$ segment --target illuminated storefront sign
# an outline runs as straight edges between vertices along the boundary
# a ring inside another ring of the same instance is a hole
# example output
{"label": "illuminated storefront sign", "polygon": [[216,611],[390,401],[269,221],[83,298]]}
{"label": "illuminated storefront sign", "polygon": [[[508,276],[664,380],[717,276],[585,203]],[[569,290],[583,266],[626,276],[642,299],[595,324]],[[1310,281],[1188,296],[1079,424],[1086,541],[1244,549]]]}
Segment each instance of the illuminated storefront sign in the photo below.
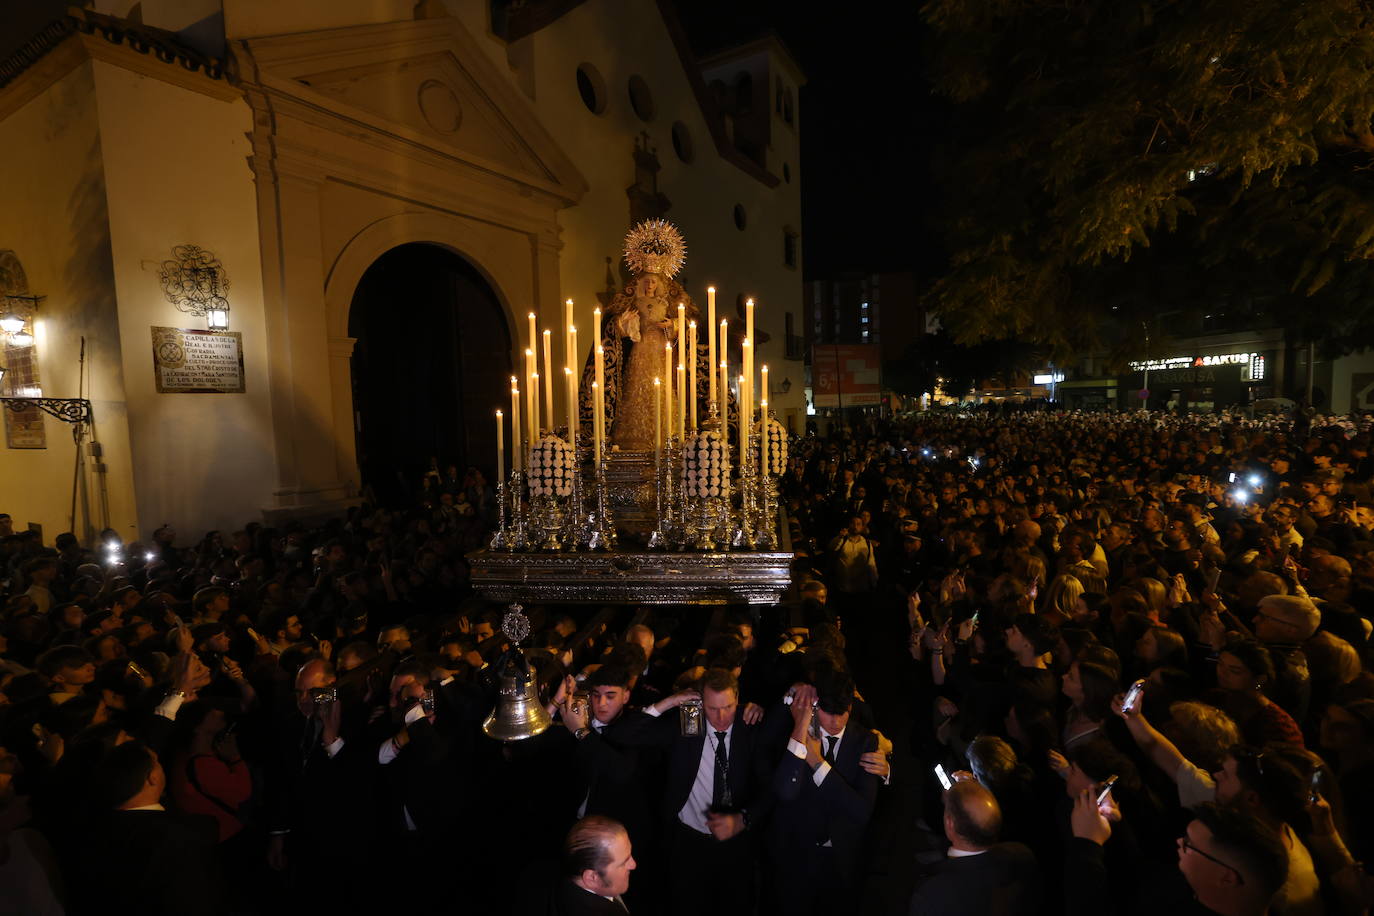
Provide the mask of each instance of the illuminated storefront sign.
{"label": "illuminated storefront sign", "polygon": [[1201,356],[1183,356],[1132,362],[1128,365],[1135,370],[1148,370],[1152,371],[1193,367],[1206,367],[1236,365],[1242,366],[1241,380],[1249,382],[1262,381],[1266,376],[1266,360],[1262,354],[1250,352]]}

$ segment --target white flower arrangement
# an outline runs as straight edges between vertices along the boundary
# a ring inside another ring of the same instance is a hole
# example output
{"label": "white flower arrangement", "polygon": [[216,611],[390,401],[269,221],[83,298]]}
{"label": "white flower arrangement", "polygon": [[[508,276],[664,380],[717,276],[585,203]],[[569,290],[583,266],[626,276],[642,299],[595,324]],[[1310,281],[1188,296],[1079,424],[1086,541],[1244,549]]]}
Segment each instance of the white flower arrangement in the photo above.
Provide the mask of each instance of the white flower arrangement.
{"label": "white flower arrangement", "polygon": [[717,429],[709,429],[688,436],[682,452],[683,489],[686,496],[698,498],[719,497],[725,493],[726,454],[724,439]]}
{"label": "white flower arrangement", "polygon": [[[786,469],[788,458],[788,437],[785,427],[775,418],[770,417],[767,426],[769,439],[768,444],[768,473],[772,476],[782,476]],[[757,468],[759,463],[759,444],[760,426],[756,424],[750,446],[750,460],[753,467]]]}
{"label": "white flower arrangement", "polygon": [[576,472],[576,463],[570,446],[561,438],[550,434],[537,441],[531,450],[528,472],[528,484],[531,497],[549,496],[566,497],[572,494],[573,476]]}
{"label": "white flower arrangement", "polygon": [[770,417],[768,425],[769,474],[773,476],[782,476],[787,466],[788,458],[788,438],[785,427],[777,418]]}

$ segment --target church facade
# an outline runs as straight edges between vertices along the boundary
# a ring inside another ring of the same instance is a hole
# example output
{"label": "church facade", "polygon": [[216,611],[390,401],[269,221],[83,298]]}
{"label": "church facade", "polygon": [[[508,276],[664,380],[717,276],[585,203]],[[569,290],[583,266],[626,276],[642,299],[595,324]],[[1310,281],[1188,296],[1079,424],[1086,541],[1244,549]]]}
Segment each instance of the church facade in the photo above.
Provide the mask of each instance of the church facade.
{"label": "church facade", "polygon": [[[798,67],[772,38],[696,61],[668,4],[625,0],[514,4],[339,0],[326,5],[206,0],[169,5],[110,3],[55,19],[0,65],[0,125],[14,141],[0,150],[6,192],[0,214],[0,310],[24,320],[20,334],[0,334],[3,395],[90,399],[95,418],[78,443],[59,418],[6,409],[0,509],[52,536],[69,529],[86,539],[107,526],[128,541],[169,523],[190,536],[257,518],[318,517],[356,502],[363,486],[358,444],[383,421],[403,439],[419,425],[445,426],[462,462],[493,473],[494,413],[528,342],[527,313],[557,329],[564,298],[575,300],[575,323],[590,329],[592,309],[624,283],[620,240],[633,219],[662,215],[679,225],[689,244],[683,284],[699,302],[714,283],[725,318],[749,295],[759,301],[760,361],[772,363],[777,414],[800,429],[804,370],[792,323],[802,319]],[[456,329],[490,328],[465,344],[462,372],[436,364],[433,375],[412,365],[433,351],[434,319],[414,320],[413,287],[366,281],[384,255],[419,245],[452,259],[482,302],[457,296],[445,306]],[[362,288],[391,331],[384,349],[374,329],[367,380],[358,375]],[[228,313],[206,314],[205,284]]]}

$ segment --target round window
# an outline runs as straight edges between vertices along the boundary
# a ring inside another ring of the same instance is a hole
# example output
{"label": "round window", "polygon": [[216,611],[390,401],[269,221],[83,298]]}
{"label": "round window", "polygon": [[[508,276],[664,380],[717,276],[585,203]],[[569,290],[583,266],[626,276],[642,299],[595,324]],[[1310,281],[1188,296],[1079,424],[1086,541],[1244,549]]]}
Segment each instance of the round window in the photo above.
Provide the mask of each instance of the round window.
{"label": "round window", "polygon": [[685,163],[690,163],[693,158],[693,150],[691,136],[687,127],[682,121],[676,121],[672,128],[671,137],[674,150],[679,160]]}
{"label": "round window", "polygon": [[579,95],[586,108],[591,112],[598,115],[604,113],[606,106],[606,94],[604,81],[594,66],[588,63],[583,63],[578,66],[576,73],[576,82]]}
{"label": "round window", "polygon": [[635,75],[628,80],[628,92],[632,108],[639,119],[648,123],[655,116],[655,108],[653,98],[648,86],[642,77]]}
{"label": "round window", "polygon": [[746,228],[747,222],[747,215],[744,207],[740,204],[735,204],[733,211],[734,222],[737,228],[742,231]]}

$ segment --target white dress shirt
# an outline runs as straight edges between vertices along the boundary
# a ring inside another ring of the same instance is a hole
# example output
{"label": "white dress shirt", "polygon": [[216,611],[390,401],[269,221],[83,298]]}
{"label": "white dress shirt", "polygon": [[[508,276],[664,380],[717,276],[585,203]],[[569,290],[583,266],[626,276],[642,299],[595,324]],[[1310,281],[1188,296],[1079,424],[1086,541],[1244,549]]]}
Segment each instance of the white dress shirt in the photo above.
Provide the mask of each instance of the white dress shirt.
{"label": "white dress shirt", "polygon": [[[717,768],[716,759],[717,732],[703,716],[703,723],[705,727],[705,738],[695,780],[687,802],[678,814],[679,821],[700,833],[710,833],[706,818],[707,810],[713,802],[714,792],[714,775]],[[731,735],[733,730],[733,724],[725,730],[725,747],[727,758],[733,767]]]}

